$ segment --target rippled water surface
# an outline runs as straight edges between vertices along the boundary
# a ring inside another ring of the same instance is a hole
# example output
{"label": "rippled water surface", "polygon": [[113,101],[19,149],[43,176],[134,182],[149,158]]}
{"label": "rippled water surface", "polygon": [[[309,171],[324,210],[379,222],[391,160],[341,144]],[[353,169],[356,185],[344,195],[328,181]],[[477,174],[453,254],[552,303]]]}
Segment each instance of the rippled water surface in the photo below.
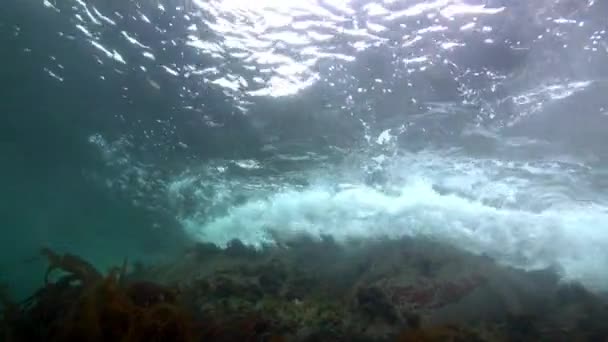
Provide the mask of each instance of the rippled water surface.
{"label": "rippled water surface", "polygon": [[236,237],[251,244],[271,243],[303,232],[332,235],[336,238],[390,236],[430,236],[522,268],[558,267],[566,277],[600,288],[608,287],[608,204],[607,200],[608,86],[607,3],[602,1],[400,0],[323,1],[235,0],[98,1],[86,0],[6,0],[0,12],[2,78],[1,127],[3,210],[12,241],[5,267],[43,243],[70,247],[109,263],[108,249],[155,255],[184,239],[201,239],[223,244]]}

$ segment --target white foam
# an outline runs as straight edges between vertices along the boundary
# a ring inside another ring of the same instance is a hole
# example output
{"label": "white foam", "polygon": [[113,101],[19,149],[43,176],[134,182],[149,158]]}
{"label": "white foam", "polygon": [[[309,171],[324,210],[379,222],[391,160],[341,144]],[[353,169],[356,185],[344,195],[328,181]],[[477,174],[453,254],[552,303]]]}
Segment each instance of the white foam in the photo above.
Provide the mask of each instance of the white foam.
{"label": "white foam", "polygon": [[[530,174],[531,165],[522,162],[517,166],[499,161],[436,158],[427,156],[405,158],[391,167],[391,182],[381,189],[359,183],[338,187],[325,179],[302,190],[284,190],[265,197],[247,201],[210,220],[203,220],[198,216],[185,217],[182,221],[187,231],[195,238],[223,245],[237,237],[247,244],[258,245],[304,232],[314,235],[330,235],[337,239],[410,236],[427,236],[448,242],[476,253],[484,253],[510,265],[527,269],[558,266],[566,279],[582,281],[592,287],[608,288],[608,274],[603,271],[608,263],[608,221],[608,209],[598,204],[577,202],[566,196],[544,196],[555,202],[546,204],[541,208],[530,208],[535,197],[546,193],[564,191],[564,186],[557,188],[551,186],[555,180],[548,175],[560,173],[558,169],[545,168],[542,177],[538,177],[542,167]],[[518,169],[521,175],[506,171]],[[439,183],[444,190],[436,190]]]}

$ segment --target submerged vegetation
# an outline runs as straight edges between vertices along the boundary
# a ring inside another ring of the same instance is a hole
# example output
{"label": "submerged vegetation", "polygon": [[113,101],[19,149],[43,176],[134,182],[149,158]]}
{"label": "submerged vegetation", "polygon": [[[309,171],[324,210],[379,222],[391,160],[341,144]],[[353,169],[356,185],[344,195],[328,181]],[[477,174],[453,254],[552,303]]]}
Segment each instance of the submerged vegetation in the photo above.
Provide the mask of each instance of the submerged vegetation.
{"label": "submerged vegetation", "polygon": [[146,266],[138,264],[129,271],[126,263],[104,274],[78,256],[43,249],[42,254],[49,263],[43,286],[29,298],[19,303],[12,301],[6,288],[0,288],[1,317],[0,332],[3,341],[381,341],[603,341],[608,335],[605,323],[608,313],[605,299],[575,284],[563,284],[553,271],[524,272],[499,265],[487,258],[473,255],[430,241],[410,240],[354,241],[341,245],[328,238],[320,240],[302,238],[281,245],[254,251],[235,240],[224,250],[209,244],[199,243],[171,261]]}

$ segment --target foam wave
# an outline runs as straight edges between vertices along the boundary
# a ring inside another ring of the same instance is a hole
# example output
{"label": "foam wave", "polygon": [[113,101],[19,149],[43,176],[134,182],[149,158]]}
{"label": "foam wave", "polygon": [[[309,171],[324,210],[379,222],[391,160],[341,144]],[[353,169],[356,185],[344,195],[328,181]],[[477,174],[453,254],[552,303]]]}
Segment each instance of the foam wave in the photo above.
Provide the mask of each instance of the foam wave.
{"label": "foam wave", "polygon": [[[358,183],[338,186],[326,181],[320,181],[304,189],[279,191],[265,198],[254,199],[233,207],[225,213],[205,222],[195,216],[183,218],[184,227],[195,238],[223,245],[235,237],[251,245],[272,243],[303,233],[319,236],[330,235],[337,239],[412,236],[424,236],[448,242],[472,252],[485,254],[505,263],[521,268],[532,269],[547,267],[559,267],[566,279],[582,281],[592,287],[608,288],[608,276],[601,270],[608,262],[608,252],[602,247],[608,245],[608,231],[602,228],[608,225],[608,208],[598,203],[576,201],[551,186],[550,173],[558,174],[558,164],[554,169],[534,167],[525,162],[518,166],[519,176],[505,171],[516,168],[513,164],[494,162],[490,168],[486,161],[438,159],[431,163],[428,158],[413,165],[413,159],[402,160],[397,165],[409,164],[408,170],[400,169],[409,176],[401,178],[401,184],[392,183],[380,188]],[[540,208],[532,206],[534,197],[550,201]],[[443,160],[444,169],[432,168],[438,160]],[[523,194],[527,195],[529,203],[518,203]],[[436,189],[441,182],[444,189]],[[567,169],[560,173],[568,175]]]}

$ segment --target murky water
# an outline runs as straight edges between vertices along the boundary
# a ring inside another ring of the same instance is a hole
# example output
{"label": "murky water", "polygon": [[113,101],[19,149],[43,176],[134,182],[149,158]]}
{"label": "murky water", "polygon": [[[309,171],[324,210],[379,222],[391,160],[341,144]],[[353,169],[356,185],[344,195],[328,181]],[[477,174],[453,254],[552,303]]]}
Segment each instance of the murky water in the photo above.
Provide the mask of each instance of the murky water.
{"label": "murky water", "polygon": [[235,237],[256,246],[303,232],[337,237],[430,236],[522,268],[558,267],[565,277],[603,288],[608,287],[608,258],[606,149],[608,124],[606,18],[608,6],[602,1],[483,1],[479,0],[291,1],[91,1],[10,1],[0,11],[3,86],[2,115],[2,186],[8,189],[2,197],[7,241],[7,270],[42,243],[63,247],[96,257],[99,263],[111,263],[126,253],[156,256],[184,239],[195,238],[222,244]]}

